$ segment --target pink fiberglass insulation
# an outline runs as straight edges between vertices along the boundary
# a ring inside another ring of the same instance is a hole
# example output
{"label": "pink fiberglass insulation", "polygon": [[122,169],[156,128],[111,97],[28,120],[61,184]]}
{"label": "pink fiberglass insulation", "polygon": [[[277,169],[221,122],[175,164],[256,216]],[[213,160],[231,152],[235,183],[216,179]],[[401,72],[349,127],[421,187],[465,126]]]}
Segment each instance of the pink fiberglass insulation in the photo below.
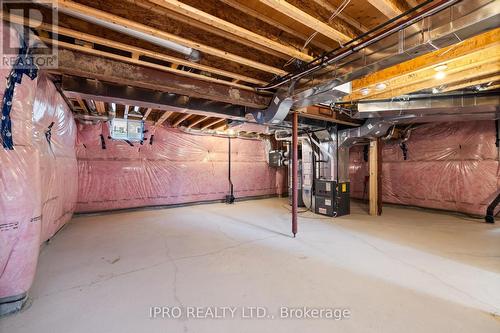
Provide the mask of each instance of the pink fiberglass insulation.
{"label": "pink fiberglass insulation", "polygon": [[[24,77],[21,84],[16,86],[13,101],[13,107],[11,113],[14,150],[7,150],[0,147],[0,220],[0,300],[25,294],[31,286],[35,274],[40,244],[55,233],[70,217],[76,201],[77,185],[77,172],[74,145],[76,135],[73,117],[65,102],[45,75],[41,74],[34,80]],[[45,133],[52,121],[51,142],[49,146]],[[1,77],[9,76],[9,69],[0,69]],[[0,80],[0,92],[2,95],[6,84],[5,80]],[[12,30],[3,28],[3,34],[7,31],[12,35],[17,34]]]}
{"label": "pink fiberglass insulation", "polygon": [[[78,124],[77,154],[79,174],[79,189],[77,211],[82,212],[108,210],[143,206],[176,204],[223,199],[229,192],[228,169],[228,138],[189,134],[173,128],[148,126],[147,139],[143,144],[135,143],[131,147],[127,142],[108,139],[109,131],[106,122],[95,125]],[[238,139],[231,139],[232,180],[235,198],[277,194],[283,193],[285,186],[285,178],[280,171],[269,167],[266,158],[265,142],[260,140]],[[101,144],[101,133],[105,141],[105,150]]]}
{"label": "pink fiberglass insulation", "polygon": [[[382,153],[383,160],[382,173],[383,198],[384,202],[448,210],[481,215],[485,215],[487,207],[500,188],[500,173],[497,148],[495,144],[495,121],[479,121],[475,122],[438,123],[423,125],[413,130],[408,143],[408,159],[404,161],[402,151],[398,144],[385,143]],[[358,198],[367,198],[368,192],[366,181],[368,174],[368,164],[363,160],[363,146],[356,146],[351,149],[350,162],[351,196]]]}
{"label": "pink fiberglass insulation", "polygon": [[[45,241],[54,235],[71,217],[76,205],[78,181],[78,173],[75,150],[76,130],[76,125],[72,114],[63,98],[58,92],[52,82],[43,73],[39,75],[37,93],[33,108],[34,139],[39,153],[41,173],[42,203],[42,221],[41,240]],[[46,138],[50,134],[50,139]]]}
{"label": "pink fiberglass insulation", "polygon": [[[0,145],[0,284],[0,299],[24,294],[30,287],[35,273],[40,243],[41,213],[41,195],[39,157],[32,135],[33,128],[32,117],[33,102],[35,98],[37,81],[24,77],[21,84],[16,86],[13,97],[11,115],[14,150],[7,150]],[[2,99],[6,84],[6,79],[11,69],[1,68],[0,92]],[[13,43],[16,39],[16,32],[1,24],[3,38],[11,38]],[[7,33],[11,37],[6,37]]]}

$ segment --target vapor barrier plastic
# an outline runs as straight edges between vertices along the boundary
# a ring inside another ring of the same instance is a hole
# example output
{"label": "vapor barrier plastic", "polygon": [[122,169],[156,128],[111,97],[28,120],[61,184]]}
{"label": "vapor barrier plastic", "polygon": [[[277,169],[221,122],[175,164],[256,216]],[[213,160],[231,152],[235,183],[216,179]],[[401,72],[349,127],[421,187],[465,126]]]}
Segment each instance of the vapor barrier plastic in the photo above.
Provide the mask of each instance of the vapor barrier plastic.
{"label": "vapor barrier plastic", "polygon": [[[228,138],[189,134],[175,128],[147,126],[144,144],[136,143],[132,146],[126,142],[109,139],[109,129],[107,123],[85,124],[78,124],[77,154],[79,174],[78,212],[87,212],[146,206],[176,204],[223,199],[229,192],[228,167]],[[265,142],[258,140],[242,139],[231,138],[231,174],[235,197],[244,197],[280,194],[286,189],[284,170],[270,168],[266,160]],[[105,146],[101,142],[101,134],[105,141]]]}
{"label": "vapor barrier plastic", "polygon": [[78,172],[75,149],[76,133],[76,124],[72,114],[63,98],[56,89],[54,85],[42,72],[38,79],[37,93],[33,108],[33,135],[35,144],[39,153],[42,195],[42,227],[41,234],[43,242],[53,236],[64,224],[70,220],[75,209],[78,189]]}
{"label": "vapor barrier plastic", "polygon": [[[457,211],[472,214],[485,215],[487,207],[500,188],[500,173],[497,148],[495,144],[495,121],[478,121],[474,122],[439,123],[423,125],[413,130],[408,143],[408,160],[404,160],[402,151],[398,143],[385,143],[382,151],[383,159],[382,170],[383,202]],[[364,160],[362,145],[351,148],[350,162],[351,195],[356,198],[368,198],[368,164]]]}
{"label": "vapor barrier plastic", "polygon": [[[0,299],[25,294],[31,286],[35,273],[40,243],[54,234],[71,216],[76,199],[77,173],[74,143],[76,135],[74,121],[70,111],[53,85],[42,73],[36,80],[25,78],[15,89],[11,115],[14,150],[0,149]],[[17,40],[17,33],[2,26],[2,34],[4,41],[8,33],[12,41]],[[50,145],[47,140],[45,134],[48,127],[53,122]],[[10,69],[0,69],[0,77],[4,78],[9,75]],[[5,90],[6,81],[0,79],[0,94]]]}
{"label": "vapor barrier plastic", "polygon": [[[40,161],[37,149],[32,136],[33,124],[31,119],[33,104],[35,98],[37,80],[24,79],[16,88],[13,99],[13,105],[11,113],[14,150],[8,150],[0,147],[0,289],[0,299],[23,294],[28,290],[32,283],[36,268],[40,241],[41,215]],[[5,80],[0,80],[0,91],[2,95],[5,88]],[[5,78],[10,72],[2,70],[1,77]]]}

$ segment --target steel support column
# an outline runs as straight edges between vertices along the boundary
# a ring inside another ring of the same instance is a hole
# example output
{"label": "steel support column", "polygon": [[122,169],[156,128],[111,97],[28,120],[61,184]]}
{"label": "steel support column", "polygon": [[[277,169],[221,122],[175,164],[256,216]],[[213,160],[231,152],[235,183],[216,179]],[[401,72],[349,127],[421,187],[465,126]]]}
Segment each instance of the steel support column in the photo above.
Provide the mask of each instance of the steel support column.
{"label": "steel support column", "polygon": [[297,224],[298,202],[298,112],[293,112],[292,131],[292,232],[295,238],[297,232]]}

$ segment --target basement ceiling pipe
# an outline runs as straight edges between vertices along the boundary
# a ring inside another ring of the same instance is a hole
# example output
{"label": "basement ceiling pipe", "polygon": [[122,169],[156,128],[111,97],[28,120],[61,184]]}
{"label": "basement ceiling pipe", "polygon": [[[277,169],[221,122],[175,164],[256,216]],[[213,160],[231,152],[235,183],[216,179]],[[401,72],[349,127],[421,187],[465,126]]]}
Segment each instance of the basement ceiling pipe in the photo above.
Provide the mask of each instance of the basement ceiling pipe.
{"label": "basement ceiling pipe", "polygon": [[[381,40],[390,35],[406,28],[426,17],[431,16],[452,5],[462,0],[444,0],[423,10],[414,16],[407,19],[400,23],[380,32],[373,36],[370,35],[391,23],[433,2],[433,0],[429,0],[417,6],[382,24],[354,39],[349,42],[342,47],[334,50],[309,62],[310,67],[300,72],[293,74],[289,74],[283,77],[277,83],[262,87],[255,88],[260,91],[275,89],[287,83],[295,81],[318,70],[341,60],[352,54],[357,52]],[[367,36],[370,36],[367,40],[353,46],[349,45]],[[345,49],[338,55],[330,58],[331,54],[343,48]]]}
{"label": "basement ceiling pipe", "polygon": [[151,35],[113,22],[94,17],[90,15],[82,13],[78,11],[59,6],[57,7],[58,11],[94,24],[137,38],[160,46],[185,55],[190,60],[195,62],[199,61],[201,56],[199,51],[186,46]]}

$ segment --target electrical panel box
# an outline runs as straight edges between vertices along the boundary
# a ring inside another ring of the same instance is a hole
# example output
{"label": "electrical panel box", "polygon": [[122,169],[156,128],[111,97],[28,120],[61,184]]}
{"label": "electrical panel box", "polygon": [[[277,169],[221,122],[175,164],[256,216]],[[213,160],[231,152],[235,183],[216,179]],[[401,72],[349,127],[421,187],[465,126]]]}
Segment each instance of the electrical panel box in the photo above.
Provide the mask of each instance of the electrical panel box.
{"label": "electrical panel box", "polygon": [[137,141],[142,141],[144,138],[144,120],[137,120],[118,118],[113,118],[111,121],[110,131],[110,135],[112,139],[120,140]]}

